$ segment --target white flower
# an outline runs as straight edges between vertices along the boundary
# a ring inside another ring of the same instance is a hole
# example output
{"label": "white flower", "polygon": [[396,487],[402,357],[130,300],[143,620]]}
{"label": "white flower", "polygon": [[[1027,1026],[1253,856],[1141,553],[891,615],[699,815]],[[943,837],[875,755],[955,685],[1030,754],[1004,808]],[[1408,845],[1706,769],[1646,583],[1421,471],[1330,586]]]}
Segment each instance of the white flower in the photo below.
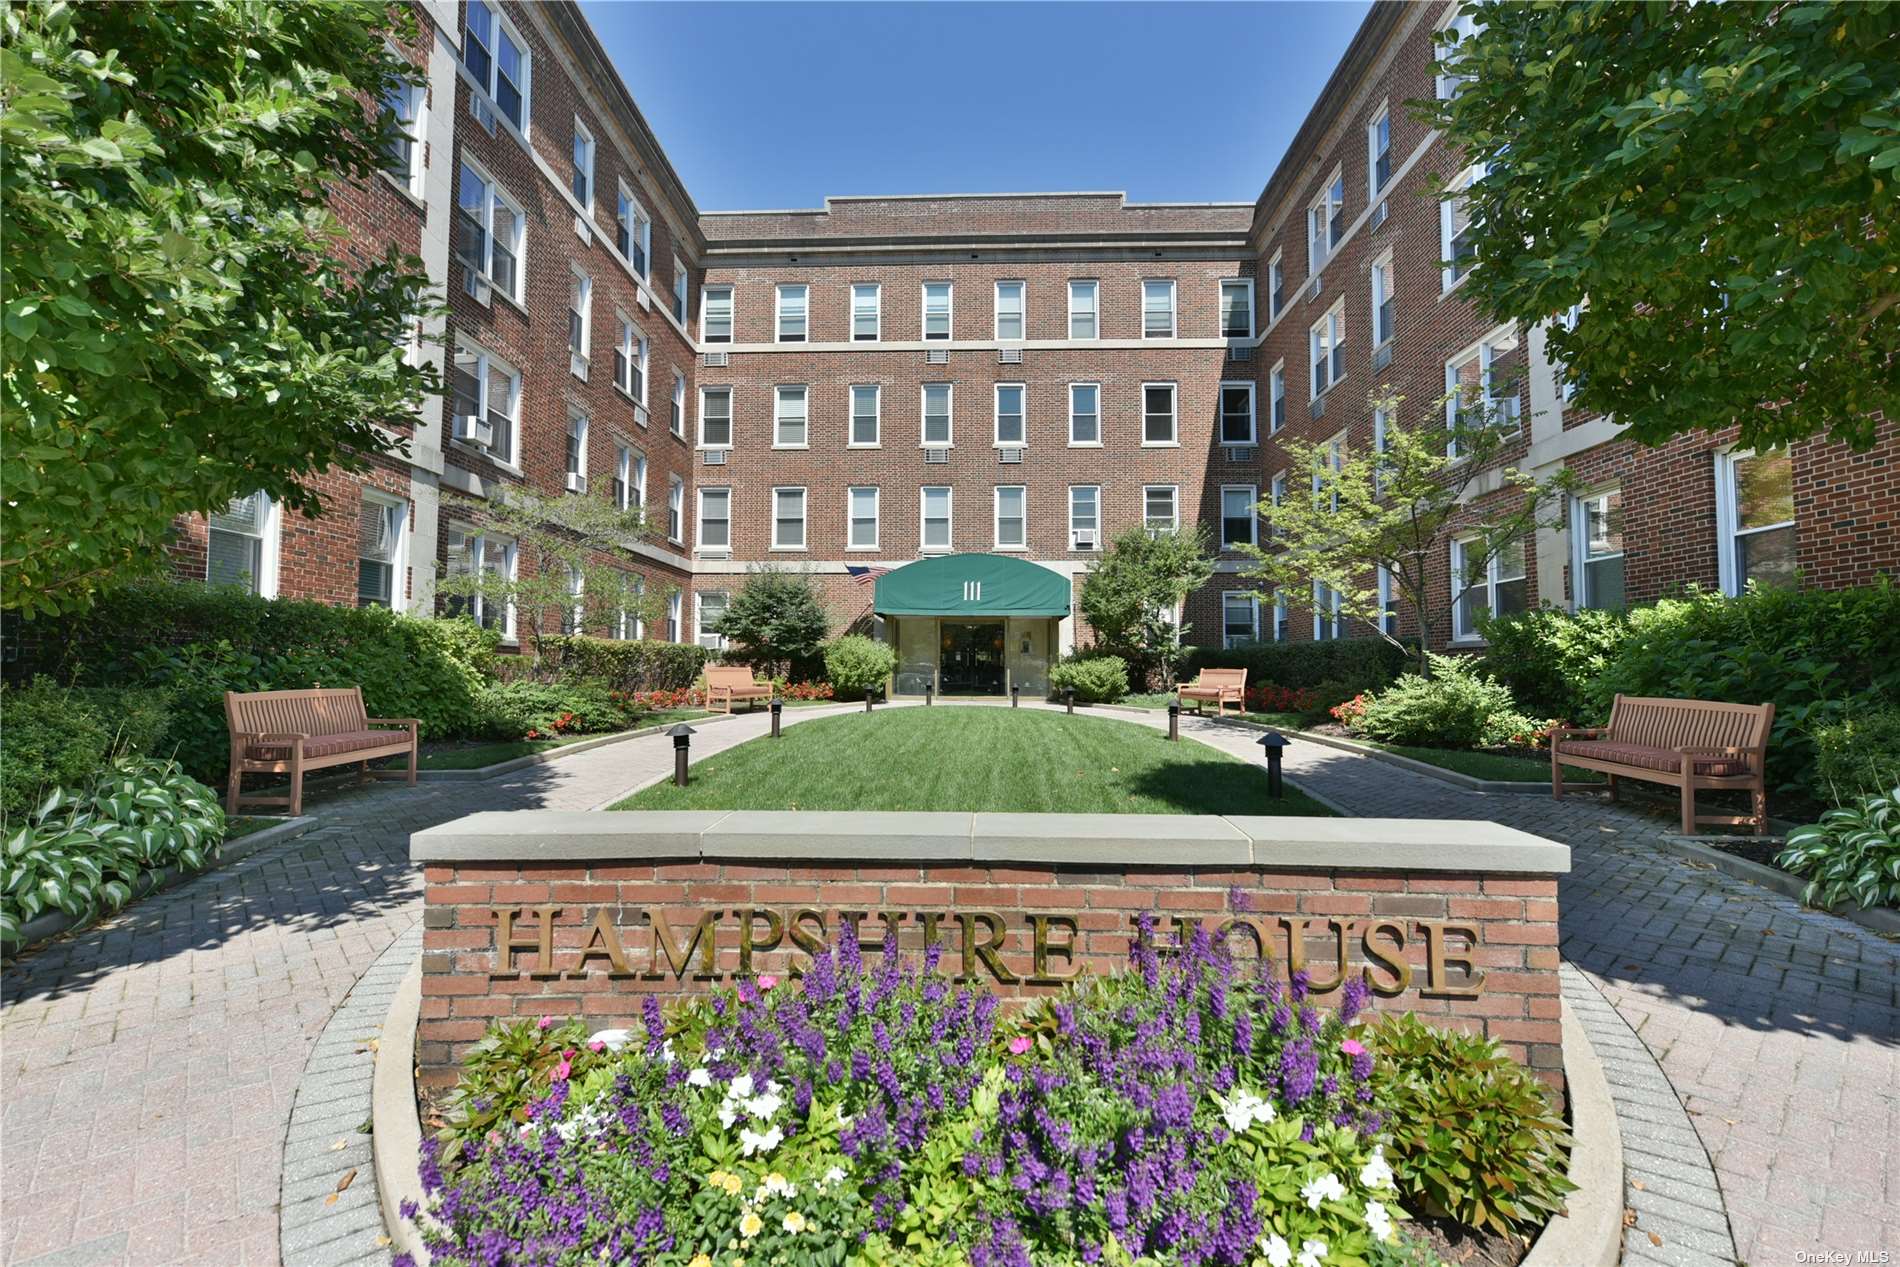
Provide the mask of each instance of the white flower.
{"label": "white flower", "polygon": [[746,1127],[740,1130],[740,1141],[742,1152],[745,1156],[768,1152],[777,1147],[784,1137],[780,1127],[774,1126],[762,1133],[755,1132]]}
{"label": "white flower", "polygon": [[591,1041],[601,1042],[607,1050],[617,1052],[626,1046],[632,1037],[630,1031],[625,1029],[605,1029],[591,1034]]}
{"label": "white flower", "polygon": [[789,1198],[795,1196],[797,1189],[784,1175],[774,1171],[766,1177],[762,1188],[767,1194],[781,1196]]}
{"label": "white flower", "polygon": [[1360,1172],[1360,1182],[1366,1186],[1376,1188],[1393,1186],[1395,1173],[1383,1157],[1382,1147],[1375,1147],[1370,1159]]}
{"label": "white flower", "polygon": [[670,1037],[662,1043],[661,1054],[663,1063],[668,1064],[674,1063],[675,1055],[672,1048],[672,1043]]}
{"label": "white flower", "polygon": [[1328,1246],[1325,1242],[1314,1239],[1306,1239],[1297,1258],[1298,1267],[1320,1267],[1328,1251]]}
{"label": "white flower", "polygon": [[744,1101],[744,1108],[753,1118],[768,1119],[775,1114],[783,1102],[782,1097],[776,1094],[768,1093],[763,1095],[752,1097]]}
{"label": "white flower", "polygon": [[[1345,1195],[1346,1190],[1342,1182],[1333,1173],[1329,1172],[1311,1181],[1302,1187],[1301,1192],[1310,1208],[1317,1209],[1324,1200],[1337,1200]],[[1309,1241],[1308,1246],[1318,1243]],[[1325,1253],[1323,1244],[1320,1252]]]}
{"label": "white flower", "polygon": [[699,1088],[705,1088],[710,1087],[712,1080],[710,1072],[702,1065],[691,1070],[685,1080],[689,1085]]}
{"label": "white flower", "polygon": [[1231,1101],[1221,1102],[1223,1106],[1223,1116],[1230,1130],[1239,1134],[1255,1123],[1266,1123],[1274,1120],[1275,1112],[1273,1105],[1249,1091],[1243,1089],[1237,1092]]}
{"label": "white flower", "polygon": [[738,1116],[736,1107],[732,1101],[728,1100],[720,1105],[717,1114],[722,1127],[728,1130],[732,1127]]}
{"label": "white flower", "polygon": [[1367,1227],[1378,1241],[1389,1241],[1393,1234],[1393,1225],[1389,1214],[1384,1205],[1377,1201],[1367,1201],[1365,1212]]}
{"label": "white flower", "polygon": [[753,1079],[749,1073],[742,1073],[733,1079],[728,1088],[728,1094],[731,1098],[742,1099],[749,1097],[753,1094],[754,1088]]}
{"label": "white flower", "polygon": [[846,1173],[840,1166],[832,1165],[823,1175],[823,1181],[827,1184],[835,1184],[843,1181],[846,1177]]}
{"label": "white flower", "polygon": [[1271,1267],[1288,1267],[1292,1260],[1292,1251],[1287,1241],[1276,1232],[1260,1241],[1260,1247]]}

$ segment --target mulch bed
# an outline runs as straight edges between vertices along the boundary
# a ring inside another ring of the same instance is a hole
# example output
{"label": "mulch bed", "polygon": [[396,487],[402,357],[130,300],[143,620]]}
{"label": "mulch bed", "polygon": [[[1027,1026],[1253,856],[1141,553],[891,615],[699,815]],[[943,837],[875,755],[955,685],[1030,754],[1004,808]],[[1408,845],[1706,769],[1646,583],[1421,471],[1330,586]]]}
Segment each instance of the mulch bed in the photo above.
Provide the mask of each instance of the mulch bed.
{"label": "mulch bed", "polygon": [[1447,1263],[1463,1267],[1515,1267],[1529,1253],[1530,1243],[1513,1238],[1465,1227],[1452,1220],[1420,1217],[1409,1225],[1411,1230]]}

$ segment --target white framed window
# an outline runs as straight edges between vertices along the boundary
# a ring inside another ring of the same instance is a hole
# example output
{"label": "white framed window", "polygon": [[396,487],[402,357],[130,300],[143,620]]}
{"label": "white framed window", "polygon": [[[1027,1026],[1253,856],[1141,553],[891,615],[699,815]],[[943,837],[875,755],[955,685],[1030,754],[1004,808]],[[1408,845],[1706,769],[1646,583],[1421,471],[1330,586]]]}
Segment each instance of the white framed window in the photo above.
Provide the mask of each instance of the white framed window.
{"label": "white framed window", "polygon": [[465,161],[461,168],[458,192],[458,258],[475,280],[468,288],[486,303],[482,288],[490,288],[518,303],[521,297],[524,217],[519,208],[485,171]]}
{"label": "white framed window", "polygon": [[1142,444],[1146,446],[1175,446],[1178,442],[1178,434],[1176,408],[1176,385],[1172,383],[1144,383],[1143,388],[1143,421]]}
{"label": "white framed window", "polygon": [[1274,610],[1273,641],[1278,642],[1287,641],[1290,637],[1289,605],[1284,593],[1276,589],[1275,593]]}
{"label": "white framed window", "polygon": [[1368,178],[1369,202],[1375,202],[1382,196],[1391,177],[1391,119],[1389,106],[1383,104],[1367,126]]}
{"label": "white framed window", "polygon": [[1369,271],[1370,289],[1369,323],[1371,328],[1372,342],[1375,349],[1389,342],[1396,335],[1394,296],[1393,253],[1389,250],[1374,263]]}
{"label": "white framed window", "polygon": [[1277,506],[1283,503],[1288,487],[1288,475],[1287,471],[1280,471],[1273,476],[1270,483],[1270,498],[1273,505]]}
{"label": "white framed window", "polygon": [[571,278],[568,324],[571,373],[585,382],[588,376],[591,334],[592,283],[590,277],[575,268]]}
{"label": "white framed window", "polygon": [[719,652],[727,647],[727,639],[717,630],[729,607],[729,593],[725,591],[706,591],[696,594],[696,639],[698,646]]}
{"label": "white framed window", "polygon": [[1257,439],[1255,408],[1255,384],[1250,381],[1223,381],[1219,386],[1220,413],[1219,426],[1220,443],[1224,445],[1253,445]]}
{"label": "white framed window", "polygon": [[1268,268],[1269,312],[1270,321],[1278,319],[1285,305],[1285,277],[1282,250],[1276,250],[1270,261]]}
{"label": "white framed window", "polygon": [[689,271],[685,262],[676,254],[673,258],[673,312],[676,320],[684,326],[689,310]]}
{"label": "white framed window", "polygon": [[700,293],[701,303],[701,341],[705,343],[729,343],[733,342],[734,298],[733,286],[703,286]]}
{"label": "white framed window", "polygon": [[1258,500],[1258,491],[1256,485],[1222,485],[1221,490],[1221,514],[1219,543],[1222,549],[1229,549],[1242,545],[1258,545],[1257,530],[1258,520],[1255,507]]}
{"label": "white framed window", "polygon": [[1022,446],[1026,439],[1026,389],[1023,383],[999,383],[995,385],[994,404],[994,445],[999,446]]}
{"label": "white framed window", "polygon": [[1259,607],[1257,594],[1246,591],[1224,591],[1222,595],[1222,644],[1226,649],[1258,641],[1259,631]]}
{"label": "white framed window", "polygon": [[1319,461],[1312,474],[1312,490],[1316,502],[1323,494],[1328,500],[1328,510],[1336,512],[1338,508],[1337,475],[1343,469],[1346,453],[1346,433],[1341,431],[1326,442],[1319,455]]}
{"label": "white framed window", "polygon": [[1285,370],[1284,361],[1275,364],[1270,373],[1270,433],[1277,434],[1285,425],[1287,416]]}
{"label": "white framed window", "polygon": [[1742,594],[1751,580],[1762,585],[1792,587],[1796,582],[1796,535],[1792,461],[1786,449],[1762,452],[1738,451],[1716,455],[1717,480],[1718,572],[1722,592],[1733,597]]}
{"label": "white framed window", "polygon": [[1176,283],[1171,279],[1145,279],[1142,283],[1143,309],[1143,338],[1174,338],[1176,333]]}
{"label": "white framed window", "polygon": [[224,511],[208,515],[206,584],[238,586],[266,599],[277,597],[281,520],[280,507],[264,493],[259,492],[234,499]]}
{"label": "white framed window", "polygon": [[1484,175],[1485,165],[1478,164],[1464,170],[1448,184],[1440,202],[1441,248],[1441,291],[1448,293],[1468,274],[1475,260],[1474,233],[1468,193],[1470,186]]}
{"label": "white framed window", "polygon": [[[1456,73],[1454,68],[1459,55],[1454,49],[1441,52],[1439,56],[1439,70],[1435,77],[1436,96],[1443,101],[1456,95],[1467,77]],[[1443,26],[1461,44],[1475,36],[1483,27],[1469,10],[1462,10]]]}
{"label": "white framed window", "polygon": [[994,337],[999,341],[1022,341],[1026,336],[1026,281],[1015,280],[995,282],[994,313]]}
{"label": "white framed window", "polygon": [[[510,587],[517,578],[517,547],[513,539],[480,532],[466,525],[451,524],[446,529],[446,572],[448,576],[479,576],[487,578],[482,584],[501,588]],[[448,615],[467,615],[483,628],[498,631],[505,641],[512,641],[516,634],[514,604],[479,592],[466,596],[451,596],[445,600],[445,609]]]}
{"label": "white framed window", "polygon": [[[1447,428],[1492,426],[1515,428],[1518,424],[1519,409],[1515,385],[1505,382],[1494,368],[1497,360],[1517,349],[1518,341],[1514,327],[1504,327],[1456,355],[1445,364]],[[1455,440],[1451,451],[1456,452]]]}
{"label": "white framed window", "polygon": [[1069,446],[1098,447],[1102,444],[1100,409],[1100,385],[1092,382],[1069,383]]}
{"label": "white framed window", "polygon": [[631,493],[633,505],[644,509],[647,504],[647,492],[648,460],[643,454],[635,453],[633,460]]}
{"label": "white framed window", "polygon": [[567,604],[563,607],[561,617],[561,630],[564,635],[577,635],[584,632],[584,605],[585,575],[579,567],[569,564],[568,569]]}
{"label": "white framed window", "polygon": [[776,341],[782,343],[807,341],[808,329],[808,286],[801,284],[782,284],[776,287]]}
{"label": "white framed window", "polygon": [[1071,280],[1068,284],[1068,337],[1072,340],[1095,340],[1099,334],[1099,317],[1098,306],[1099,284],[1096,280]]}
{"label": "white framed window", "polygon": [[1625,609],[1625,568],[1621,516],[1621,488],[1611,488],[1576,497],[1571,500],[1572,562],[1576,607],[1619,611]]}
{"label": "white framed window", "polygon": [[1151,535],[1176,531],[1179,525],[1178,510],[1178,488],[1173,485],[1148,485],[1143,488],[1143,523]]}
{"label": "white framed window", "polygon": [[802,550],[806,548],[806,489],[802,487],[773,487],[772,492],[773,519],[771,548],[775,550]]}
{"label": "white framed window", "polygon": [[[1389,442],[1387,433],[1388,421],[1387,410],[1382,407],[1374,407],[1373,412],[1373,447],[1375,454],[1383,455],[1388,452]],[[1375,494],[1382,494],[1385,482],[1389,474],[1390,463],[1381,458],[1376,465],[1374,471],[1374,480]]]}
{"label": "white framed window", "polygon": [[566,456],[566,491],[585,494],[587,488],[589,420],[585,414],[570,409],[567,425],[565,450]]}
{"label": "white framed window", "polygon": [[1337,248],[1344,234],[1344,198],[1345,186],[1343,170],[1336,168],[1323,190],[1309,206],[1307,219],[1309,254],[1309,276],[1318,273]]}
{"label": "white framed window", "polygon": [[424,196],[423,174],[424,140],[426,133],[426,85],[405,81],[392,86],[383,98],[382,109],[392,122],[395,134],[385,149],[384,171],[400,186],[418,200]]}
{"label": "white framed window", "polygon": [[357,606],[377,606],[400,611],[406,606],[402,583],[405,572],[409,512],[408,503],[400,498],[365,489],[359,514]]}
{"label": "white framed window", "polygon": [[877,283],[857,283],[852,286],[852,341],[879,341],[881,337],[881,285]]}
{"label": "white framed window", "polygon": [[617,445],[615,453],[615,469],[612,491],[612,502],[616,510],[624,512],[630,510],[635,504],[633,489],[633,454],[631,449],[624,445]]}
{"label": "white framed window", "polygon": [[947,281],[939,282],[925,282],[922,286],[922,335],[925,340],[950,340],[953,326],[953,284]]}
{"label": "white framed window", "polygon": [[620,255],[629,262],[636,274],[643,278],[649,277],[649,264],[651,245],[651,221],[627,185],[620,181],[617,191],[616,218],[616,247]]}
{"label": "white framed window", "polygon": [[464,65],[499,112],[524,134],[528,129],[531,55],[527,45],[504,16],[482,0],[471,0],[466,6],[466,24],[462,58]]}
{"label": "white framed window", "polygon": [[953,489],[948,486],[923,486],[920,490],[920,550],[925,551],[947,551],[952,548],[953,534]]}
{"label": "white framed window", "polygon": [[880,508],[880,489],[874,486],[854,486],[847,489],[847,504],[848,526],[847,550],[875,550],[879,548]]}
{"label": "white framed window", "polygon": [[619,338],[614,354],[614,384],[641,406],[647,402],[648,340],[635,324],[623,314],[618,314]]}
{"label": "white framed window", "polygon": [[1254,284],[1251,278],[1222,279],[1219,292],[1222,337],[1230,339],[1251,339],[1254,334]]}
{"label": "white framed window", "polygon": [[1324,582],[1314,581],[1313,586],[1313,637],[1315,641],[1337,640],[1344,636],[1344,619],[1341,613],[1342,596]]}
{"label": "white framed window", "polygon": [[674,373],[674,381],[671,402],[670,430],[673,435],[684,438],[685,432],[685,415],[686,381],[684,374],[676,369]]}
{"label": "white framed window", "polygon": [[675,544],[683,543],[685,486],[679,475],[669,476],[667,532],[669,541]]}
{"label": "white framed window", "polygon": [[729,386],[701,387],[699,407],[699,447],[703,449],[730,449],[734,439],[732,409],[733,389]]}
{"label": "white framed window", "polygon": [[676,588],[668,596],[667,607],[666,642],[681,642],[683,598],[682,593]]}
{"label": "white framed window", "polygon": [[1524,610],[1528,604],[1524,542],[1511,543],[1497,552],[1479,569],[1471,565],[1477,539],[1462,539],[1451,542],[1451,574],[1454,640],[1478,640],[1478,615],[1498,616]]}
{"label": "white framed window", "polygon": [[1100,496],[1100,485],[1071,485],[1069,493],[1070,546],[1072,550],[1097,550],[1101,549]]}
{"label": "white framed window", "polygon": [[874,384],[853,385],[850,390],[851,412],[848,448],[876,448],[881,446],[881,386]]}
{"label": "white framed window", "polygon": [[513,466],[518,442],[521,381],[519,373],[478,346],[465,341],[458,341],[450,370],[451,439],[483,450],[497,462]]}
{"label": "white framed window", "polygon": [[1387,567],[1381,565],[1376,569],[1377,599],[1380,611],[1379,630],[1387,636],[1396,637],[1399,631],[1398,618],[1395,602],[1395,588],[1392,573]]}
{"label": "white framed window", "polygon": [[698,514],[696,545],[702,551],[730,550],[731,546],[731,490],[728,486],[702,487],[697,490]]}
{"label": "white framed window", "polygon": [[1317,399],[1342,380],[1346,372],[1344,341],[1344,303],[1342,299],[1310,328],[1310,353],[1312,372],[1312,398]]}
{"label": "white framed window", "polygon": [[921,388],[922,407],[921,445],[930,448],[951,447],[953,442],[953,385],[946,383],[926,383]]}
{"label": "white framed window", "polygon": [[802,385],[780,385],[775,388],[774,411],[774,434],[773,447],[800,449],[808,447],[808,388]]}
{"label": "white framed window", "polygon": [[574,198],[582,207],[590,219],[592,214],[594,179],[595,141],[593,135],[577,115],[574,120],[571,154],[570,188]]}
{"label": "white framed window", "polygon": [[1013,550],[1026,548],[1026,487],[1021,485],[1005,485],[994,488],[994,544],[997,549]]}
{"label": "white framed window", "polygon": [[624,604],[617,613],[614,636],[621,639],[638,639],[646,637],[641,611],[644,604],[645,578],[637,574],[622,576],[622,596]]}

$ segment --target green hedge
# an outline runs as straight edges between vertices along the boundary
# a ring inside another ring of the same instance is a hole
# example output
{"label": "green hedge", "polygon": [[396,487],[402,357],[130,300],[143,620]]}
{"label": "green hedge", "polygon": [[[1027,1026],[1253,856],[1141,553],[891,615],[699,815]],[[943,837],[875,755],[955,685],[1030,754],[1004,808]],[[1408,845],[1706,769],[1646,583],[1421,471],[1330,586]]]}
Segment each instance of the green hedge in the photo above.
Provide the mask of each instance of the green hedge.
{"label": "green hedge", "polygon": [[1127,695],[1129,672],[1127,662],[1118,656],[1092,654],[1072,657],[1055,665],[1049,672],[1049,691],[1051,698],[1061,700],[1065,688],[1073,687],[1078,700],[1084,703],[1114,703]]}
{"label": "green hedge", "polygon": [[0,823],[15,824],[39,805],[54,788],[88,787],[119,756],[147,756],[159,750],[169,722],[168,696],[162,691],[114,688],[64,688],[48,678],[38,678],[25,688],[0,689]]}
{"label": "green hedge", "polygon": [[598,683],[616,691],[639,692],[690,689],[714,653],[696,645],[649,640],[626,641],[577,636],[543,638],[550,668],[566,680]]}
{"label": "green hedge", "polygon": [[1407,652],[1382,638],[1361,638],[1312,642],[1261,643],[1232,648],[1196,647],[1189,649],[1180,676],[1189,680],[1203,668],[1247,668],[1249,686],[1272,684],[1292,688],[1314,688],[1329,684],[1350,689],[1347,694],[1378,688],[1388,684],[1407,668]]}

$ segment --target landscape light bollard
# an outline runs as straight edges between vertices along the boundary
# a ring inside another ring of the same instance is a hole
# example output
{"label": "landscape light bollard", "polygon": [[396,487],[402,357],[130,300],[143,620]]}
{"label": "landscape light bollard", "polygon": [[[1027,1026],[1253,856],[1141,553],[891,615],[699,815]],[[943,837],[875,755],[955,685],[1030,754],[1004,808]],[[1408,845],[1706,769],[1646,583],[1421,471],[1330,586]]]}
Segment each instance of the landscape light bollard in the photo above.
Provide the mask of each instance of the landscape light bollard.
{"label": "landscape light bollard", "polygon": [[673,739],[675,757],[674,784],[679,787],[687,787],[690,737],[694,732],[692,728],[682,723],[669,732]]}
{"label": "landscape light bollard", "polygon": [[924,693],[924,702],[925,706],[931,706],[933,702],[933,686],[926,685]]}
{"label": "landscape light bollard", "polygon": [[1010,699],[1012,708],[1019,707],[1020,688],[1020,684],[1012,684],[1010,688]]}
{"label": "landscape light bollard", "polygon": [[770,736],[775,739],[781,737],[781,719],[783,707],[782,701],[774,699],[769,705],[770,717]]}
{"label": "landscape light bollard", "polygon": [[1064,687],[1064,694],[1066,710],[1069,715],[1073,715],[1075,691],[1073,687]]}
{"label": "landscape light bollard", "polygon": [[867,688],[864,703],[864,710],[867,714],[873,712],[873,703],[876,691],[875,687]]}
{"label": "landscape light bollard", "polygon": [[1269,792],[1272,799],[1280,799],[1283,795],[1282,757],[1284,750],[1291,742],[1278,732],[1270,731],[1257,741],[1263,747],[1268,765]]}
{"label": "landscape light bollard", "polygon": [[1168,738],[1172,741],[1179,741],[1179,722],[1181,711],[1181,706],[1178,701],[1170,703],[1167,708],[1168,720]]}

